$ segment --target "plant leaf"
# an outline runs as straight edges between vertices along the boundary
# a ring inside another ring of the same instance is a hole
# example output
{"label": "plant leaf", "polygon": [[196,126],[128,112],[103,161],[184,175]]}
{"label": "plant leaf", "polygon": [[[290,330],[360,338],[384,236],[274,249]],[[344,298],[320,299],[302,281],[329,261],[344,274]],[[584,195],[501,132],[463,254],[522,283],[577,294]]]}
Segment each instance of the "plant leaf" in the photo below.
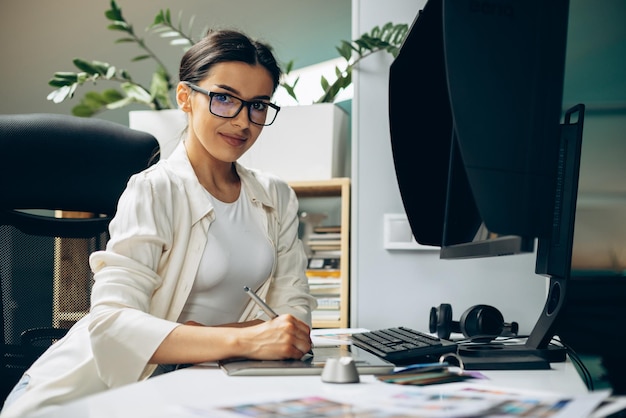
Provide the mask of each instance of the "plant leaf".
{"label": "plant leaf", "polygon": [[113,0],[110,3],[111,9],[106,11],[105,15],[109,20],[113,20],[118,21],[123,20],[122,13],[121,9],[117,6],[117,3]]}
{"label": "plant leaf", "polygon": [[352,55],[353,50],[355,50],[352,45],[352,44],[346,41],[341,41],[341,42],[340,46],[336,47],[337,51],[338,51],[339,55],[347,61],[349,61]]}
{"label": "plant leaf", "polygon": [[115,41],[116,44],[125,43],[132,43],[136,42],[136,40],[132,38],[120,38]]}
{"label": "plant leaf", "polygon": [[165,32],[160,33],[160,36],[164,38],[169,37],[178,37],[179,35],[179,33],[175,31],[168,30]]}
{"label": "plant leaf", "polygon": [[59,87],[63,86],[70,85],[78,81],[78,74],[70,72],[56,72],[48,84],[54,87]]}
{"label": "plant leaf", "polygon": [[97,67],[92,63],[88,61],[78,58],[77,58],[73,60],[73,63],[76,67],[84,72],[91,74],[99,74],[99,71]]}
{"label": "plant leaf", "polygon": [[[297,102],[299,101],[295,92],[295,88],[298,83],[301,77],[297,77],[294,81],[292,85],[290,85],[286,82],[280,83],[280,86],[285,89],[289,96],[290,96]],[[293,64],[293,61],[289,62]],[[289,63],[288,66],[289,68]]]}
{"label": "plant leaf", "polygon": [[74,116],[85,117],[89,117],[93,116],[96,112],[90,106],[80,104],[72,108],[72,113]]}
{"label": "plant leaf", "polygon": [[153,20],[152,26],[160,25],[164,23],[165,21],[164,14],[163,10],[160,10],[155,17],[154,22]]}
{"label": "plant leaf", "polygon": [[127,97],[137,102],[146,104],[152,107],[152,98],[150,93],[143,88],[136,84],[132,83],[122,83],[121,88],[125,92]]}
{"label": "plant leaf", "polygon": [[130,97],[126,97],[122,99],[121,100],[110,103],[106,105],[106,109],[112,110],[124,107],[134,102],[134,100]]}
{"label": "plant leaf", "polygon": [[132,28],[124,22],[115,22],[107,26],[107,29],[115,31],[121,31],[129,33],[132,32]]}
{"label": "plant leaf", "polygon": [[118,76],[123,79],[129,81],[131,81],[131,77],[127,70],[123,69],[122,69],[118,71]]}
{"label": "plant leaf", "polygon": [[106,99],[98,92],[93,91],[85,94],[81,102],[81,104],[88,106],[92,108],[98,108],[102,106],[107,104]]}
{"label": "plant leaf", "polygon": [[74,65],[81,70],[91,75],[100,75],[105,76],[110,72],[111,65],[107,63],[99,61],[88,61],[81,59],[77,58],[73,60]]}
{"label": "plant leaf", "polygon": [[131,61],[135,62],[151,58],[151,56],[149,55],[141,55],[134,57]]}
{"label": "plant leaf", "polygon": [[51,92],[46,96],[47,100],[51,100],[55,103],[60,103],[71,96],[71,87],[69,86],[64,86]]}
{"label": "plant leaf", "polygon": [[125,97],[121,92],[115,89],[105,89],[101,94],[101,96],[104,100],[107,103],[111,103],[115,101],[119,101]]}
{"label": "plant leaf", "polygon": [[153,74],[153,77],[151,83],[150,92],[153,99],[154,105],[158,110],[162,108],[169,108],[173,107],[169,96],[170,82],[165,71],[158,71]]}
{"label": "plant leaf", "polygon": [[53,78],[48,81],[48,85],[50,86],[59,88],[73,84],[73,82],[66,80],[57,79]]}
{"label": "plant leaf", "polygon": [[170,41],[170,45],[178,45],[191,46],[191,42],[189,40],[182,38],[178,38],[180,39],[177,39]]}
{"label": "plant leaf", "polygon": [[285,74],[289,74],[292,70],[294,65],[294,60],[290,60],[286,65],[285,70]]}
{"label": "plant leaf", "polygon": [[114,77],[116,73],[116,69],[114,66],[110,66],[107,70],[105,77],[108,79],[110,79]]}
{"label": "plant leaf", "polygon": [[323,76],[321,76],[320,84],[325,92],[329,87],[330,85],[326,78]]}

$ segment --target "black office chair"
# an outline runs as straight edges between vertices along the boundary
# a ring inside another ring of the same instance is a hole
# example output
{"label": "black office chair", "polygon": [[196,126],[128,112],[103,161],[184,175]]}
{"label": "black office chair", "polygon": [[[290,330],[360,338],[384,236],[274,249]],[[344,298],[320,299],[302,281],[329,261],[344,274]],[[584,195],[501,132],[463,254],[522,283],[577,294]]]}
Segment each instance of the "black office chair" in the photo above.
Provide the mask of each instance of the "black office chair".
{"label": "black office chair", "polygon": [[108,225],[115,212],[118,200],[130,176],[158,160],[158,142],[152,135],[100,119],[48,114],[26,114],[22,115],[0,115],[0,306],[2,357],[0,361],[0,404],[22,374],[49,345],[64,335],[67,329],[89,310],[92,278],[88,263],[88,254],[104,247],[108,239]]}

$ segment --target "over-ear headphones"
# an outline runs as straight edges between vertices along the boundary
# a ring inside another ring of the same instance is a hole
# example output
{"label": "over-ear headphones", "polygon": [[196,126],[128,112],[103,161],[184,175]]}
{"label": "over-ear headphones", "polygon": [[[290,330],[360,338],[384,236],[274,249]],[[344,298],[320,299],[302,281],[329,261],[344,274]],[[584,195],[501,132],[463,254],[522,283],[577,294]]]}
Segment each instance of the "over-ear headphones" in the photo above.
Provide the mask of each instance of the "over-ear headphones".
{"label": "over-ear headphones", "polygon": [[432,307],[430,311],[429,326],[430,333],[437,333],[438,338],[449,339],[452,332],[461,333],[466,337],[478,342],[487,342],[499,336],[517,336],[519,326],[517,322],[505,323],[502,313],[494,307],[489,305],[475,305],[466,310],[461,316],[459,321],[452,321],[452,305],[443,303],[438,308]]}

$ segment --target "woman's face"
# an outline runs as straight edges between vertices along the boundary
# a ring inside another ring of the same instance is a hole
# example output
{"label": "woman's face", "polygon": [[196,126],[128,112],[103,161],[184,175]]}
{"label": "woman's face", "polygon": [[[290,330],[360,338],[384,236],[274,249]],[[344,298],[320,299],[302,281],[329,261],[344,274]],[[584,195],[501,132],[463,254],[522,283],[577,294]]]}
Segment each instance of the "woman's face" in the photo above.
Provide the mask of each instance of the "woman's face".
{"label": "woman's face", "polygon": [[[219,163],[231,163],[237,160],[254,144],[261,132],[263,127],[253,123],[249,120],[248,107],[244,106],[235,118],[225,118],[214,115],[209,110],[210,97],[203,93],[192,91],[190,87],[180,82],[177,89],[177,100],[181,109],[189,114],[189,126],[186,144],[187,151],[191,160],[197,163],[209,160]],[[197,86],[210,92],[221,93],[247,101],[258,101],[269,102],[273,91],[273,82],[269,71],[260,65],[251,65],[241,62],[225,62],[214,65],[206,78],[199,82]],[[215,106],[227,96],[217,96],[213,98]]]}

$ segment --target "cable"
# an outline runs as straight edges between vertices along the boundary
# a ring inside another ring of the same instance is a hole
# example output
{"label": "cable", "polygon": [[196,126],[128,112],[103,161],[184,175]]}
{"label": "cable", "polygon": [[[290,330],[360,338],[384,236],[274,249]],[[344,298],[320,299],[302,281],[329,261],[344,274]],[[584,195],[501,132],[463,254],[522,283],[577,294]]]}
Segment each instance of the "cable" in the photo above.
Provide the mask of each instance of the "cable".
{"label": "cable", "polygon": [[525,339],[529,337],[528,335],[520,335],[514,336],[498,337],[494,341],[494,337],[491,335],[476,335],[458,340],[451,340],[458,344],[481,344],[486,346],[491,345],[497,345],[500,343],[512,340]]}
{"label": "cable", "polygon": [[[559,345],[565,349],[567,354],[576,366],[580,373],[585,385],[589,391],[594,391],[594,386],[593,379],[588,369],[578,354],[573,348],[562,341],[558,336],[553,336],[550,343],[557,343],[554,345]],[[482,342],[481,340],[485,340],[487,336],[474,336],[467,338],[456,340],[454,340],[457,344],[465,346],[475,345],[490,346],[496,346],[501,345],[507,341],[512,340],[525,339],[529,337],[528,335],[516,335],[518,336],[502,337],[498,337],[497,340],[486,341]],[[524,344],[521,341],[520,344]]]}
{"label": "cable", "polygon": [[572,361],[578,368],[581,374],[586,386],[589,391],[594,391],[594,383],[591,374],[578,354],[572,347],[562,341],[559,336],[554,336],[551,341],[556,342],[566,349],[568,355]]}

